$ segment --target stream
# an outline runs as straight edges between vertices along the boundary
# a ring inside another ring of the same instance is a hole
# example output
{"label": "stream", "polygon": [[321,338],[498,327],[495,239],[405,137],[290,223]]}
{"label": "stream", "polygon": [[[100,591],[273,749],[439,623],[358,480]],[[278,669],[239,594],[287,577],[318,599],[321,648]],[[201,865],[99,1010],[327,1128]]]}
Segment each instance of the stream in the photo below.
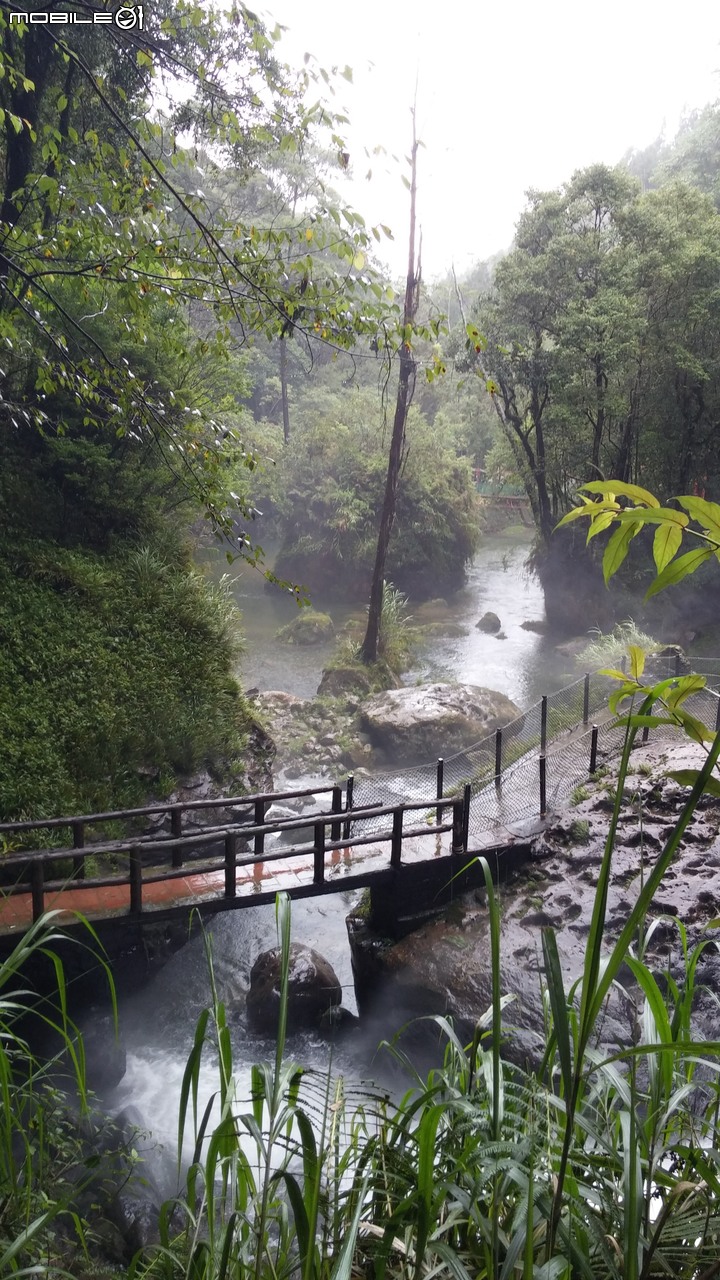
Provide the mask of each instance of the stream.
{"label": "stream", "polygon": [[[447,619],[464,633],[425,637],[406,683],[453,679],[498,689],[524,708],[575,677],[569,659],[560,656],[546,637],[522,629],[521,622],[545,617],[540,584],[523,570],[529,545],[505,539],[486,541],[470,569],[466,586],[447,603]],[[107,1102],[113,1113],[131,1106],[141,1119],[155,1151],[154,1175],[164,1196],[174,1192],[178,1100],[185,1063],[192,1044],[197,1019],[211,998],[204,942],[196,937],[177,953],[140,993],[124,1000],[119,1014],[127,1053],[127,1074]],[[314,695],[333,644],[303,647],[278,643],[275,632],[297,613],[295,601],[277,591],[268,591],[260,574],[247,568],[230,574],[231,589],[242,613],[247,652],[241,668],[245,688],[274,689],[306,697]],[[252,1062],[271,1059],[275,1045],[252,1034],[246,1023],[245,1000],[251,966],[259,952],[276,943],[274,908],[258,907],[219,914],[207,924],[218,992],[228,1009],[237,1074],[247,1083]],[[356,1011],[345,918],[354,900],[353,895],[342,893],[292,904],[293,940],[316,948],[330,961],[343,987],[345,1008]],[[387,1069],[375,1051],[379,1040],[397,1030],[391,1007],[383,1011],[383,1026],[361,1027],[333,1047],[333,1069],[353,1078],[384,1078]],[[331,1052],[327,1041],[307,1032],[291,1039],[287,1050],[299,1063],[325,1071]],[[362,607],[315,602],[315,607],[330,612],[338,631],[350,616],[362,616]],[[474,625],[487,609],[499,614],[506,640],[482,633]],[[210,1058],[201,1078],[201,1110],[218,1083]],[[206,557],[206,564],[219,578],[225,566],[219,551],[216,558]],[[319,777],[308,761],[308,776],[295,780],[293,786],[313,785]]]}

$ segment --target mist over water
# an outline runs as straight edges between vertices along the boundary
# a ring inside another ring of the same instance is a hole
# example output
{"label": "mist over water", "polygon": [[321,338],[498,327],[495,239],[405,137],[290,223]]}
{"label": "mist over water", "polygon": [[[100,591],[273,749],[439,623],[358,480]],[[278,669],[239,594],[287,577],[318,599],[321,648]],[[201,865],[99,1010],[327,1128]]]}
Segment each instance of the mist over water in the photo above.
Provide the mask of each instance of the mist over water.
{"label": "mist over water", "polygon": [[[544,600],[539,580],[525,569],[530,543],[499,538],[485,540],[468,571],[466,585],[447,600],[446,620],[468,630],[465,637],[434,635],[419,642],[417,663],[404,677],[405,683],[446,680],[478,684],[501,691],[524,707],[576,677],[568,661],[555,652],[551,639],[522,629],[521,622],[544,620]],[[288,692],[308,698],[316,694],[323,668],[334,651],[334,641],[306,647],[276,643],[275,631],[297,616],[297,606],[288,594],[266,590],[263,578],[249,567],[230,574],[231,592],[242,614],[247,650],[241,669],[244,687]],[[364,617],[366,600],[351,604],[314,598],[312,606],[330,614],[338,632],[350,618]],[[478,620],[487,609],[498,614],[506,640],[485,634],[475,628]],[[219,556],[208,567],[220,575],[228,568]],[[442,583],[437,583],[434,595],[443,599]],[[412,618],[417,605],[411,599],[408,608]]]}

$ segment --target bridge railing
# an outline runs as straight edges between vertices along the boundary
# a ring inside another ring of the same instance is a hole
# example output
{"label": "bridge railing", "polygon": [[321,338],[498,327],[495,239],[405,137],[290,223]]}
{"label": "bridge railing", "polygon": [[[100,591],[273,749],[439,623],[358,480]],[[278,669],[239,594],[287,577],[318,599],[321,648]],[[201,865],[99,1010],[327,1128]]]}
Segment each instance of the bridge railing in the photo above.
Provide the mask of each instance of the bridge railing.
{"label": "bridge railing", "polygon": [[[429,804],[443,793],[458,793],[468,784],[471,789],[469,832],[479,837],[546,814],[549,808],[570,798],[575,790],[582,787],[596,768],[621,750],[624,732],[607,708],[608,698],[617,682],[596,672],[588,673],[552,694],[544,697],[509,724],[450,757],[429,763],[355,780],[355,796],[364,804],[387,802],[392,797],[425,798]],[[713,731],[720,729],[720,701],[713,687],[720,684],[720,659],[694,659],[708,683],[683,705]],[[653,682],[662,678],[687,673],[689,663],[679,655],[653,657],[648,679]],[[669,731],[662,728],[653,730],[654,739]]]}
{"label": "bridge railing", "polygon": [[[444,797],[443,811],[450,810],[451,819],[444,821],[422,801],[383,806],[363,806],[353,810],[353,822],[371,820],[372,832],[345,834],[349,821],[338,808],[257,824],[232,825],[187,836],[108,842],[71,849],[27,850],[7,855],[2,863],[5,873],[30,876],[24,882],[18,878],[2,891],[9,896],[31,892],[33,920],[46,910],[46,897],[70,888],[82,892],[120,886],[128,891],[118,909],[134,916],[156,908],[144,906],[144,887],[158,883],[169,883],[188,877],[222,873],[223,879],[218,895],[230,900],[236,898],[238,871],[250,867],[259,888],[268,865],[312,857],[312,874],[307,883],[317,894],[326,890],[326,855],[336,856],[349,849],[371,844],[389,843],[388,869],[398,869],[402,863],[403,840],[451,832],[450,854],[464,854],[468,844],[469,788],[461,797]],[[104,874],[82,875],[80,885],[66,877],[52,879],[52,870],[70,857],[83,862],[111,857],[115,864],[124,864],[121,869]],[[267,835],[312,829],[312,842],[267,851],[263,844]],[[426,820],[407,829],[405,814],[426,811]],[[272,796],[244,798],[248,802],[271,800]],[[341,887],[353,887],[352,877],[345,876]],[[194,858],[189,869],[184,860],[189,853]],[[250,840],[256,846],[252,852],[247,848]],[[365,882],[369,877],[360,873],[358,879]]]}

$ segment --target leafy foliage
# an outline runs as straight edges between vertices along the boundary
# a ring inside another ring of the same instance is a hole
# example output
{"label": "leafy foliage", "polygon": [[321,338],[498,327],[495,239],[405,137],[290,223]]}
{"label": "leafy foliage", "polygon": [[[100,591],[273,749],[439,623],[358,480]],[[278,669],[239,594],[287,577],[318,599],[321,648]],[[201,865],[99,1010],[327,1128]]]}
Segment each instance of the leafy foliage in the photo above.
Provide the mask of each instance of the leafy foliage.
{"label": "leafy foliage", "polygon": [[[356,597],[367,589],[375,550],[377,515],[382,499],[386,465],[384,427],[375,396],[358,390],[341,396],[325,391],[307,392],[295,412],[296,430],[291,448],[278,463],[273,485],[280,514],[282,542],[276,565],[278,574],[306,583],[312,593]],[[400,589],[413,594],[431,594],[442,581],[444,591],[462,582],[464,567],[479,543],[479,525],[469,467],[430,427],[417,411],[410,412],[408,428],[409,451],[398,496],[397,513],[389,550],[389,574]]]}
{"label": "leafy foliage", "polygon": [[[532,503],[538,532],[547,544],[557,520],[567,508],[578,478],[589,466],[593,475],[615,474],[625,483],[641,478],[662,491],[711,487],[720,478],[720,460],[715,429],[720,381],[717,338],[717,273],[720,262],[720,228],[710,196],[678,180],[643,194],[625,171],[597,165],[577,173],[557,192],[529,192],[529,205],[519,221],[515,247],[497,267],[492,290],[479,303],[465,336],[469,358],[484,380]],[[662,535],[670,547],[677,534],[666,528]]]}
{"label": "leafy foliage", "polygon": [[[327,125],[338,148],[340,120],[322,103],[305,109],[302,96],[317,74],[311,66],[297,78],[276,62],[272,36],[242,4],[226,15],[185,0],[179,5],[158,4],[147,15],[148,27],[27,25],[0,14],[0,120],[4,124],[0,336],[5,358],[0,373],[0,431],[63,433],[67,416],[79,425],[159,447],[176,475],[200,497],[216,527],[231,535],[223,490],[215,481],[233,433],[215,415],[211,398],[176,377],[181,353],[187,370],[228,358],[232,348],[259,334],[271,337],[295,331],[336,346],[352,345],[358,332],[373,332],[388,315],[388,299],[366,260],[372,237],[359,215],[319,193],[286,222],[241,217],[212,176],[230,165],[241,183],[269,149],[291,154],[306,144],[314,127]],[[145,348],[160,350],[150,369]],[[176,376],[157,375],[165,363]]]}
{"label": "leafy foliage", "polygon": [[[657,573],[646,593],[646,599],[693,573],[714,556],[720,558],[720,506],[696,495],[686,495],[673,499],[683,510],[661,506],[655,496],[641,487],[611,480],[591,482],[581,487],[589,496],[565,515],[558,524],[564,525],[581,518],[589,518],[588,541],[614,524],[618,526],[608,541],[603,558],[603,571],[606,584],[621,567],[627,556],[631,540],[647,525],[654,527],[653,554]],[[676,555],[687,537],[701,544],[681,555]],[[626,506],[620,503],[619,497],[627,500]]]}
{"label": "leafy foliage", "polygon": [[[0,1193],[3,1201],[0,1217],[0,1269],[3,1275],[67,1275],[67,1266],[91,1264],[88,1246],[93,1231],[82,1211],[90,1199],[97,1205],[102,1179],[100,1129],[102,1123],[93,1115],[86,1082],[83,1040],[68,1014],[68,987],[59,951],[69,940],[55,928],[53,912],[31,926],[0,964]],[[28,988],[31,969],[44,961],[46,996],[42,1000]],[[31,1048],[30,1038],[51,1037],[56,1049],[44,1062]],[[90,946],[100,964],[98,940],[88,925],[88,940],[77,940],[77,946]],[[115,1183],[122,1173],[119,1159],[113,1171]],[[110,974],[106,971],[114,1010],[114,991]]]}
{"label": "leafy foliage", "polygon": [[176,773],[207,766],[221,774],[240,767],[250,718],[232,672],[238,649],[235,610],[228,598],[185,564],[169,561],[159,550],[124,548],[105,558],[86,550],[63,550],[47,542],[18,544],[0,558],[0,734],[4,743],[0,771],[0,811],[5,819],[112,808],[141,801],[147,793],[147,773],[161,785],[171,785]]}

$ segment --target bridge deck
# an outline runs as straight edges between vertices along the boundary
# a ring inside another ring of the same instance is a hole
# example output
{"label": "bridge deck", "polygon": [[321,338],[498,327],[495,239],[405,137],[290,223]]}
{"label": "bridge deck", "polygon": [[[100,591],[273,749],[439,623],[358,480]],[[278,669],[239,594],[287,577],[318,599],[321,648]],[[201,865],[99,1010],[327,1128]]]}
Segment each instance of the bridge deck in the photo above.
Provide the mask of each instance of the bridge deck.
{"label": "bridge deck", "polygon": [[[307,856],[266,861],[260,856],[252,865],[236,867],[236,898],[231,900],[234,906],[250,906],[273,897],[279,891],[306,891],[313,885],[314,851],[308,846]],[[167,880],[156,879],[143,883],[143,919],[151,919],[153,915],[201,905],[221,909],[228,903],[224,897],[225,869],[193,872],[190,865],[185,875]],[[100,886],[73,881],[56,892],[48,888],[45,895],[45,910],[59,910],[58,924],[69,924],[78,912],[93,922],[128,915],[128,888],[126,882]],[[357,847],[328,852],[325,859],[324,888],[327,893],[356,887],[358,877],[368,882],[373,873],[386,872],[390,863],[391,841],[387,839]],[[29,891],[6,896],[0,903],[0,935],[27,930],[33,919],[33,894]],[[451,854],[451,836],[443,835],[411,836],[403,839],[402,854],[403,866]]]}

